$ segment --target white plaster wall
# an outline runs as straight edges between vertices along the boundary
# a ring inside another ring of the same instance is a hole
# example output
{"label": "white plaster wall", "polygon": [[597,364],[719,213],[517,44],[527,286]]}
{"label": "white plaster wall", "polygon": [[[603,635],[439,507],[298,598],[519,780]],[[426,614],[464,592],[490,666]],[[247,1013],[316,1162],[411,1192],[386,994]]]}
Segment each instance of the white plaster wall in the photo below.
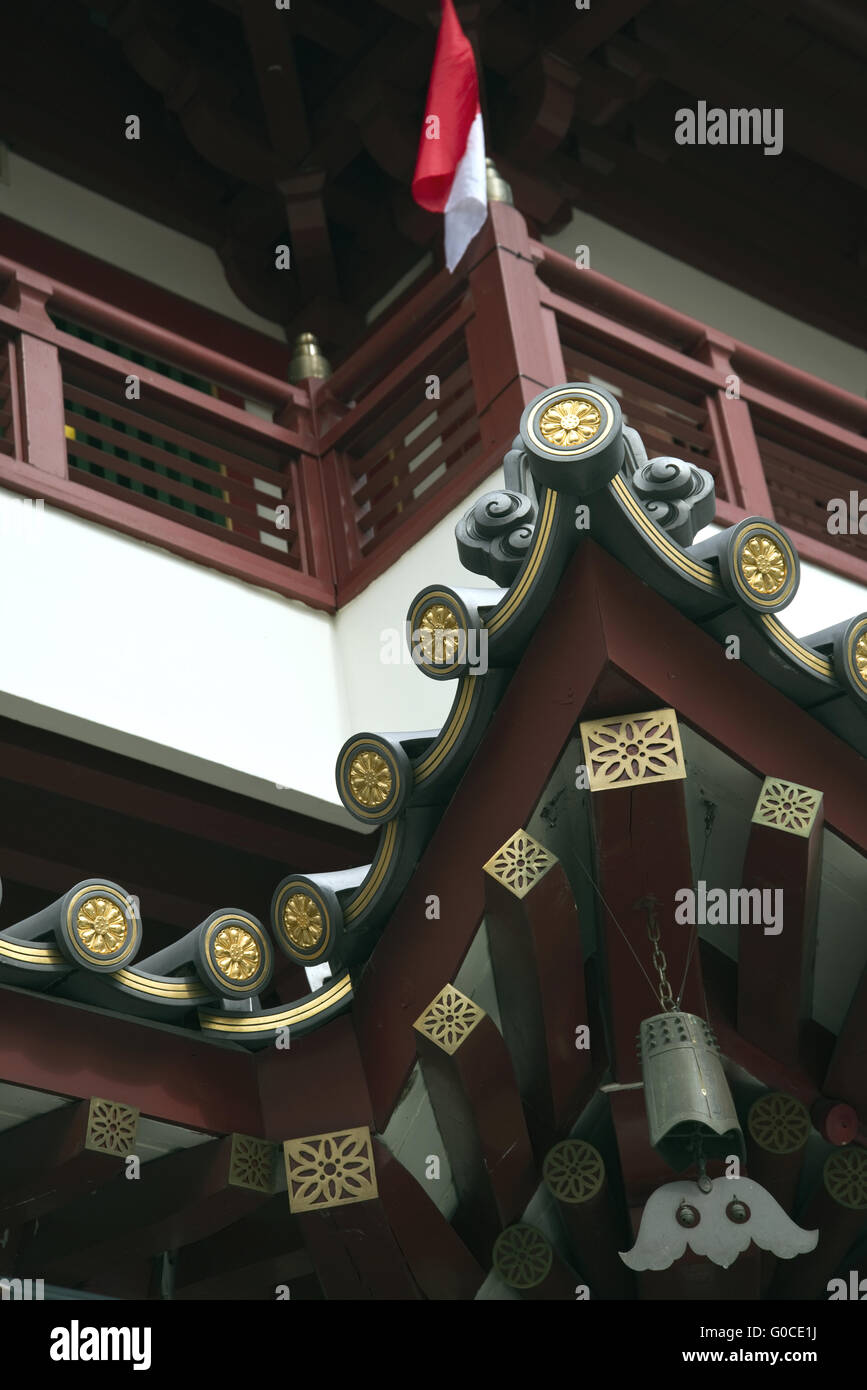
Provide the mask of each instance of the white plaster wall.
{"label": "white plaster wall", "polygon": [[780,621],[797,636],[802,638],[817,633],[838,622],[867,611],[867,588],[855,581],[845,579],[819,567],[802,561],[800,586],[792,603],[779,614]]}
{"label": "white plaster wall", "polygon": [[0,213],[142,278],[283,342],[281,327],[248,310],[230,289],[216,251],[200,242],[168,228],[22,158],[9,151],[7,180],[0,181]]}
{"label": "white plaster wall", "polygon": [[[334,785],[334,761],[345,738],[364,729],[402,731],[441,727],[453,702],[454,683],[429,681],[411,662],[402,637],[406,610],[418,589],[435,582],[491,588],[490,582],[463,569],[457,557],[453,526],[473,499],[499,484],[495,473],[359,596],[333,617],[47,506],[43,511],[0,489],[0,713],[274,803],[348,824]],[[805,564],[800,592],[781,619],[800,638],[867,608],[865,588]],[[383,633],[391,629],[401,634],[401,664],[384,663]]]}
{"label": "white plaster wall", "polygon": [[577,245],[589,246],[591,268],[790,364],[863,397],[867,388],[867,353],[805,323],[662,252],[576,208],[570,224],[554,237],[542,237],[545,243],[573,260]]}
{"label": "white plaster wall", "polygon": [[[463,568],[459,560],[454,535],[455,525],[476,498],[503,485],[501,468],[462,501],[420,541],[336,615],[337,640],[347,675],[347,695],[352,726],[357,730],[405,731],[440,727],[448,714],[454,695],[454,682],[435,682],[418,671],[403,640],[406,615],[412,599],[426,585],[437,583],[474,588],[494,588],[490,581]],[[401,664],[386,664],[380,659],[388,644],[383,634],[396,630],[401,634]]]}
{"label": "white plaster wall", "polygon": [[351,729],[334,622],[330,616],[49,507],[42,512],[0,490],[0,712],[283,805],[350,823],[342,809],[337,813],[333,774],[335,754]]}

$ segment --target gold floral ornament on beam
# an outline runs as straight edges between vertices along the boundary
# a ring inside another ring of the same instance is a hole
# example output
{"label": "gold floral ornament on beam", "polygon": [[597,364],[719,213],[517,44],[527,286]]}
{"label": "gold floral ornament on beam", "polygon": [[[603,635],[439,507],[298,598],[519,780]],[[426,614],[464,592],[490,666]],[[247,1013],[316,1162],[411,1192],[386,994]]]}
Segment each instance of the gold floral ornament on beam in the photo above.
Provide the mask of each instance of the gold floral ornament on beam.
{"label": "gold floral ornament on beam", "polygon": [[230,1159],[229,1185],[270,1195],[274,1189],[274,1163],[277,1152],[276,1145],[255,1137],[234,1133],[232,1137]]}
{"label": "gold floral ornament on beam", "polygon": [[539,422],[540,433],[549,444],[564,448],[586,443],[598,432],[602,424],[601,412],[594,402],[578,397],[570,397],[553,404],[546,409]]}
{"label": "gold floral ornament on beam", "polygon": [[788,573],[787,562],[780,548],[772,537],[767,534],[761,533],[752,535],[744,544],[741,554],[741,564],[744,580],[754,592],[764,595],[774,595],[784,586]]}
{"label": "gold floral ornament on beam", "polygon": [[83,947],[92,954],[105,956],[113,954],[125,941],[128,928],[126,920],[117,905],[109,898],[95,897],[86,900],[79,909],[76,919],[76,934]]}
{"label": "gold floral ornament on beam", "polygon": [[317,945],[323,934],[324,926],[322,914],[319,907],[309,895],[301,893],[295,893],[288,898],[283,910],[283,923],[288,940],[300,951]]}
{"label": "gold floral ornament on beam", "polygon": [[284,1154],[290,1209],[295,1213],[321,1210],[375,1199],[379,1195],[370,1132],[366,1126],[331,1133],[309,1136],[284,1142]]}
{"label": "gold floral ornament on beam", "polygon": [[459,644],[459,625],[457,617],[453,611],[444,604],[434,604],[424,612],[419,623],[418,638],[425,662],[429,664],[440,663],[451,663],[456,657]]}
{"label": "gold floral ornament on beam", "polygon": [[764,781],[751,822],[805,837],[809,836],[822,806],[823,796],[821,791],[778,779],[769,777]]}
{"label": "gold floral ornament on beam", "polygon": [[552,1248],[544,1235],[534,1227],[520,1223],[506,1229],[498,1236],[493,1248],[493,1262],[495,1271],[509,1287],[516,1289],[529,1289],[537,1286],[545,1280],[550,1272],[553,1261]]}
{"label": "gold floral ornament on beam", "polygon": [[236,926],[230,926],[220,931],[214,941],[214,960],[217,968],[227,979],[235,981],[247,981],[260,969],[261,955],[258,944],[251,934]]}
{"label": "gold floral ornament on beam", "polygon": [[359,804],[365,807],[376,807],[382,805],[390,795],[393,784],[392,772],[386,762],[376,751],[366,750],[357,755],[351,762],[349,770],[349,783],[352,795]]}
{"label": "gold floral ornament on beam", "polygon": [[547,849],[524,830],[519,828],[500,848],[483,867],[485,872],[502,884],[518,899],[524,898],[537,881],[558,861]]}
{"label": "gold floral ornament on beam", "polygon": [[588,1201],[600,1192],[605,1178],[604,1163],[597,1149],[586,1141],[568,1139],[555,1145],[547,1154],[543,1167],[543,1180],[558,1201],[568,1204],[578,1204]]}
{"label": "gold floral ornament on beam", "polygon": [[777,1154],[787,1154],[800,1151],[807,1142],[811,1129],[810,1116],[804,1105],[795,1098],[785,1093],[773,1092],[763,1096],[753,1103],[748,1114],[748,1129],[753,1140],[765,1151]]}
{"label": "gold floral ornament on beam", "polygon": [[118,1156],[126,1156],[134,1151],[140,1114],[139,1109],[101,1098],[93,1097],[90,1101],[85,1143],[85,1149],[92,1152],[108,1153]]}
{"label": "gold floral ornament on beam", "polygon": [[832,1198],[841,1206],[860,1211],[867,1209],[867,1152],[853,1144],[851,1147],[836,1149],[826,1158],[823,1169],[824,1186]]}
{"label": "gold floral ornament on beam", "polygon": [[591,792],[631,785],[685,779],[686,771],[676,714],[669,708],[621,717],[582,722],[580,728],[585,755]]}
{"label": "gold floral ornament on beam", "polygon": [[453,1055],[473,1030],[486,1015],[482,1009],[453,985],[449,984],[444,987],[414,1023],[415,1030],[437,1045],[446,1055]]}

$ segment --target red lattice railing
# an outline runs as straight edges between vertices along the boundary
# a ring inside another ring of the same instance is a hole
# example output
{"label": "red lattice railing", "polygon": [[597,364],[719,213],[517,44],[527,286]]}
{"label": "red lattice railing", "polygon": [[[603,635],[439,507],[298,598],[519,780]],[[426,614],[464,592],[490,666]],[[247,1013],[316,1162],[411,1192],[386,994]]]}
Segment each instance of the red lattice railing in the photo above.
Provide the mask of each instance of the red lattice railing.
{"label": "red lattice railing", "polygon": [[[282,553],[286,563],[296,569],[304,567],[298,528],[299,511],[292,483],[292,467],[298,458],[261,429],[253,416],[245,427],[224,421],[216,431],[206,413],[183,409],[153,388],[140,400],[129,403],[118,389],[119,373],[96,369],[92,362],[61,353],[69,475],[98,492],[129,501],[149,512],[180,520],[184,525],[248,551],[264,554]],[[277,518],[277,505],[289,508]]]}
{"label": "red lattice railing", "polygon": [[668,455],[691,462],[711,472],[715,480],[717,497],[727,501],[726,480],[723,476],[710,417],[706,392],[687,381],[680,381],[670,370],[611,345],[599,344],[585,349],[579,344],[587,338],[574,326],[565,321],[561,326],[560,337],[567,379],[574,381],[594,381],[612,391],[618,398],[627,424],[636,429],[641,436],[649,457]]}
{"label": "red lattice railing", "polygon": [[386,414],[369,419],[365,428],[353,432],[352,443],[344,451],[344,461],[352,478],[361,553],[367,556],[435,494],[452,471],[478,458],[481,445],[471,375],[462,336],[437,356],[438,399],[419,398],[418,383],[412,381]]}
{"label": "red lattice railing", "polygon": [[[867,493],[867,402],[788,366],[531,241],[518,211],[494,203],[485,229],[454,276],[442,270],[405,297],[326,381],[295,388],[273,373],[273,343],[265,353],[256,335],[250,353],[272,369],[263,371],[200,341],[0,257],[0,485],[87,517],[259,585],[329,610],[349,600],[496,471],[513,438],[524,404],[544,388],[568,380],[592,380],[614,391],[652,457],[670,453],[706,468],[715,476],[719,520],[728,525],[748,514],[775,516],[790,529],[804,558],[867,582],[867,536],[828,533],[828,501]],[[186,327],[191,310],[162,294],[161,311]]]}
{"label": "red lattice railing", "polygon": [[867,453],[817,433],[808,435],[790,422],[764,414],[759,408],[753,408],[752,415],[758,445],[776,519],[796,533],[826,544],[833,533],[833,543],[854,559],[865,554],[865,536],[858,532],[829,530],[830,511],[827,503],[836,499],[844,503],[847,517],[850,511],[850,494],[854,492],[857,498],[867,498]]}
{"label": "red lattice railing", "polygon": [[715,480],[719,520],[729,524],[750,513],[774,517],[789,529],[804,558],[867,583],[867,537],[853,530],[837,536],[828,530],[829,501],[867,495],[867,402],[715,332],[705,325],[574,263],[535,242],[542,307],[553,315],[567,380],[595,379],[618,394],[627,422],[640,432],[650,457],[667,454],[692,461],[711,472]]}

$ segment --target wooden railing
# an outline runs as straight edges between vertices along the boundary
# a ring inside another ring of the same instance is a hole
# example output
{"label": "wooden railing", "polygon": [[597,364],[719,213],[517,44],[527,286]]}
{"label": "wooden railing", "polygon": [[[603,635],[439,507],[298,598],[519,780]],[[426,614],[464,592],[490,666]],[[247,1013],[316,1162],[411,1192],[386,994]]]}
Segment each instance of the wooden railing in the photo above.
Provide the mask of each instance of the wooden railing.
{"label": "wooden railing", "polygon": [[754,512],[774,518],[792,532],[802,557],[867,584],[867,534],[849,531],[838,535],[829,530],[829,501],[849,498],[852,491],[867,501],[867,402],[769,356],[571,261],[541,244],[532,243],[541,284],[540,303],[553,316],[569,379],[595,378],[618,393],[628,422],[640,431],[651,456],[665,453],[694,461],[715,475],[718,519],[730,523]]}
{"label": "wooden railing", "polygon": [[412,295],[325,381],[296,388],[225,353],[14,263],[0,258],[0,485],[101,522],[238,577],[329,610],[350,599],[499,468],[525,403],[545,387],[566,380],[595,380],[614,391],[651,454],[691,459],[715,475],[719,520],[729,523],[752,512],[775,517],[792,531],[803,557],[867,583],[867,535],[829,535],[827,503],[834,497],[867,496],[867,402],[776,361],[534,242],[516,209],[495,203],[488,223],[457,274],[438,273]]}
{"label": "wooden railing", "polygon": [[227,572],[330,610],[335,605],[332,563],[312,433],[309,394],[199,344],[5,260],[0,265],[0,451],[0,483]]}

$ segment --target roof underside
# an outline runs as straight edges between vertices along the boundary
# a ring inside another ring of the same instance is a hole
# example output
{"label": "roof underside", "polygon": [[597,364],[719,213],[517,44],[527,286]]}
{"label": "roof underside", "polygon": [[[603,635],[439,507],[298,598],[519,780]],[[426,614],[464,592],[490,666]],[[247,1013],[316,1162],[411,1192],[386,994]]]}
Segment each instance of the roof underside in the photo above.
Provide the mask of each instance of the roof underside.
{"label": "roof underside", "polygon": [[[0,99],[0,135],[17,153],[218,249],[230,283],[248,307],[294,332],[316,330],[335,357],[363,334],[365,312],[428,252],[441,257],[439,221],[413,204],[409,191],[435,40],[426,0],[369,0],[362,17],[350,0],[324,0],[279,11],[228,0],[144,1],[131,17],[121,0],[92,5],[43,0],[4,15],[6,66]],[[733,285],[857,344],[866,342],[857,306],[866,298],[863,228],[867,219],[867,158],[857,139],[867,53],[867,30],[858,0],[839,0],[830,11],[816,0],[766,7],[733,0],[713,13],[679,0],[623,0],[582,11],[554,0],[486,0],[462,18],[480,57],[488,145],[536,233],[561,229],[574,204]],[[784,150],[768,159],[760,146],[699,148],[674,142],[675,113],[703,100],[711,107],[785,109]],[[289,236],[297,275],[274,271],[274,248]],[[141,140],[123,139],[128,114],[141,117]],[[803,246],[810,247],[810,274],[803,274]]]}

